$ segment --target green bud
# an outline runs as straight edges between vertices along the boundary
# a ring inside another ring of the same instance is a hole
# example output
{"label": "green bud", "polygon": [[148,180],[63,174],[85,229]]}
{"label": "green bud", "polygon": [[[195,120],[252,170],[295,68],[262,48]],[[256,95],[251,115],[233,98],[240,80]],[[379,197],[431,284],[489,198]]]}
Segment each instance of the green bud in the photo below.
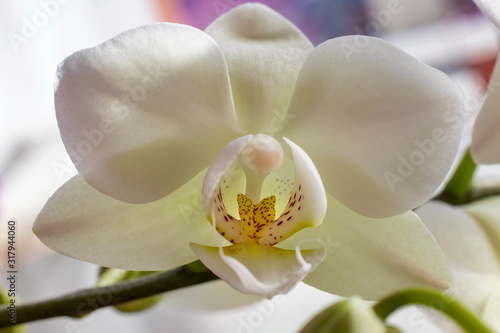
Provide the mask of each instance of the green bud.
{"label": "green bud", "polygon": [[25,325],[18,325],[10,327],[1,329],[0,328],[0,333],[25,333],[26,331]]}
{"label": "green bud", "polygon": [[156,295],[154,296],[153,296],[137,300],[128,302],[114,306],[116,309],[122,312],[128,313],[129,312],[137,312],[145,310],[155,305],[161,300],[162,296],[163,295]]}
{"label": "green bud", "polygon": [[[112,285],[119,283],[123,281],[141,277],[153,273],[157,273],[154,271],[129,271],[121,269],[107,268],[101,268],[100,273],[99,279],[96,284],[97,287],[102,287]],[[156,295],[144,298],[116,305],[113,307],[122,312],[136,312],[145,310],[151,307],[160,301],[163,295]]]}
{"label": "green bud", "polygon": [[299,333],[376,333],[399,332],[395,328],[386,326],[384,322],[378,317],[370,306],[362,299],[353,297],[341,301],[327,308],[314,317]]}
{"label": "green bud", "polygon": [[195,273],[200,273],[208,271],[208,268],[199,260],[197,260],[187,264],[187,268],[191,271]]}

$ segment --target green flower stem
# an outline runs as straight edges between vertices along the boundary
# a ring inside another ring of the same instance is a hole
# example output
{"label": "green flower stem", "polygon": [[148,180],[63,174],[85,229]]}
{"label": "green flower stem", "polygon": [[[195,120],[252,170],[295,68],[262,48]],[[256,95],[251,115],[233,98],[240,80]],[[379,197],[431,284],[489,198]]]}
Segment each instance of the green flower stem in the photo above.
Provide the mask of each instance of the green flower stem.
{"label": "green flower stem", "polygon": [[386,298],[375,304],[373,308],[377,315],[384,320],[394,311],[401,307],[412,304],[419,304],[431,307],[447,315],[462,327],[466,332],[475,333],[495,333],[490,329],[476,316],[465,307],[452,298],[437,291],[426,289],[410,289],[393,294]]}
{"label": "green flower stem", "polygon": [[[163,272],[155,273],[139,278],[104,287],[83,290],[53,299],[30,304],[20,305],[16,308],[16,324],[19,324],[49,318],[64,316],[79,318],[98,309],[140,299],[169,291],[202,283],[218,279],[212,272],[207,269],[199,270],[196,265],[193,270],[191,266],[197,262],[191,264],[185,265],[169,271]],[[0,309],[0,328],[12,326],[8,321],[3,319],[8,318],[8,309]]]}
{"label": "green flower stem", "polygon": [[444,194],[441,194],[433,199],[442,201],[448,203],[452,205],[461,205],[471,203],[483,199],[496,196],[500,196],[500,186],[496,185],[491,186],[473,187],[472,186],[464,199],[459,201]]}
{"label": "green flower stem", "polygon": [[468,149],[465,154],[457,169],[444,190],[438,198],[444,201],[454,204],[462,204],[466,202],[472,180],[473,175],[477,165],[472,159],[470,153],[470,149]]}

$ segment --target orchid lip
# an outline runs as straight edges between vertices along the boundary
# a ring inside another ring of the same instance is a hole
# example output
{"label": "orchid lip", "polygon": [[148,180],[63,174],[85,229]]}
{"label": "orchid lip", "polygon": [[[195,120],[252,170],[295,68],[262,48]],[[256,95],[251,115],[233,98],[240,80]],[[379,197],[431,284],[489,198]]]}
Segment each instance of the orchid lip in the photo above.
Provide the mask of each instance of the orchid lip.
{"label": "orchid lip", "polygon": [[[255,135],[250,141],[246,139],[238,145],[234,142],[229,144],[227,150],[237,145],[238,149],[231,154],[231,163],[227,163],[226,174],[218,178],[219,182],[206,205],[213,213],[207,216],[208,220],[215,225],[217,232],[229,242],[235,244],[256,243],[263,246],[273,246],[286,239],[303,228],[320,224],[326,211],[326,196],[321,180],[314,164],[303,150],[288,139],[284,139],[291,147],[295,170],[295,175],[290,175],[285,181],[275,178],[279,182],[290,186],[288,191],[284,188],[262,198],[262,187],[266,176],[259,170],[251,170],[247,165],[244,154],[245,150],[283,151],[276,140],[265,135]],[[235,166],[241,170],[240,177],[246,178],[246,185],[240,189],[245,189],[244,193],[229,189],[234,186]],[[237,210],[228,209],[228,204],[233,205],[233,201],[237,202]],[[276,206],[278,198],[284,201],[278,212]],[[209,168],[206,178],[211,177]],[[221,152],[221,156],[225,156],[228,152]],[[220,164],[218,156],[215,163]],[[236,153],[241,156],[236,158]]]}

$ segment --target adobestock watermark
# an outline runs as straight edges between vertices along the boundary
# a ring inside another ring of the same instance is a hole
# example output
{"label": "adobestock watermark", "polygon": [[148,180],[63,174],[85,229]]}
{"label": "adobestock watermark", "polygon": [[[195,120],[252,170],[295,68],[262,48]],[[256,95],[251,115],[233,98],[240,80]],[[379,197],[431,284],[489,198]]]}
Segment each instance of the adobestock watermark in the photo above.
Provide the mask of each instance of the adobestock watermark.
{"label": "adobestock watermark", "polygon": [[[121,123],[127,119],[132,111],[137,109],[141,103],[148,97],[151,92],[159,87],[167,75],[169,74],[158,67],[147,69],[147,73],[138,84],[131,88],[128,92],[121,95],[111,106],[111,112],[107,113],[105,117],[101,118],[96,127],[86,130],[82,130],[80,134],[81,139],[75,144],[66,146],[66,150],[74,165],[77,166],[84,161],[84,159],[92,155],[95,149],[103,143],[106,137],[112,134]],[[64,175],[72,171],[72,168],[65,163],[55,161],[51,166],[59,179],[62,180]]]}
{"label": "adobestock watermark", "polygon": [[60,182],[65,182],[71,178],[73,176],[78,173],[78,172],[75,166],[71,160],[69,156],[68,155],[64,161],[56,160],[52,161],[51,166],[53,172],[56,176],[57,180]]}
{"label": "adobestock watermark", "polygon": [[493,76],[488,83],[481,75],[477,75],[475,79],[476,83],[473,88],[470,92],[466,97],[466,105],[468,113],[478,112],[483,103],[485,98],[488,94],[492,94],[498,91],[500,87],[500,81],[496,80],[493,80]]}
{"label": "adobestock watermark", "polygon": [[[251,333],[255,332],[266,323],[266,320],[274,315],[275,311],[282,305],[286,303],[289,296],[289,294],[277,295],[269,300],[262,301],[254,305],[255,310],[237,318],[238,324],[233,332],[240,333]],[[338,247],[339,245],[331,241],[331,237],[329,236],[324,239],[309,239],[302,242],[313,242],[317,245],[319,244],[320,248],[314,248],[308,251],[314,251],[312,255],[308,255],[308,259],[312,259],[315,261],[325,259],[325,252],[329,252],[333,249]],[[307,270],[308,274],[311,267],[307,267],[311,264],[307,262],[305,267],[299,260],[299,264],[302,266],[299,270],[297,267],[290,267],[290,269],[282,273],[282,277],[287,277],[293,280],[296,279],[299,284]]]}
{"label": "adobestock watermark", "polygon": [[201,216],[205,216],[204,212],[202,198],[199,189],[193,189],[189,195],[176,207],[181,217],[183,222],[187,223],[192,220]]}
{"label": "adobestock watermark", "polygon": [[281,305],[286,303],[287,297],[286,295],[278,295],[269,300],[265,300],[258,303],[254,304],[254,309],[247,314],[238,317],[236,322],[238,322],[234,331],[230,331],[233,333],[252,333],[257,331],[261,327],[265,324],[266,320],[272,316],[275,312],[277,307]]}
{"label": "adobestock watermark", "polygon": [[410,152],[407,157],[399,154],[397,158],[399,162],[396,172],[388,171],[384,174],[384,176],[387,186],[394,192],[398,183],[404,183],[407,178],[412,176],[418,168],[424,164],[427,158],[433,155],[436,150],[436,146],[441,143],[445,142],[449,139],[442,128],[433,129],[431,137],[422,140],[416,139],[414,141],[414,145],[415,149]]}
{"label": "adobestock watermark", "polygon": [[[412,332],[415,331],[422,333],[428,332],[431,323],[436,325],[442,329],[448,328],[452,320],[438,310],[428,307],[413,307],[412,311],[409,315],[407,323],[412,328]],[[444,292],[445,295],[449,297],[449,299],[441,299],[441,298],[433,300],[430,304],[438,309],[443,309],[454,300],[460,302],[460,296],[467,292],[471,286],[458,276],[453,276],[453,287]]]}
{"label": "adobestock watermark", "polygon": [[212,5],[215,11],[219,16],[224,13],[233,8],[244,3],[246,1],[242,0],[216,0],[212,2]]}
{"label": "adobestock watermark", "polygon": [[[272,116],[269,119],[269,123],[258,131],[259,134],[264,134],[268,135],[272,137],[285,126],[289,124],[297,115],[289,114],[287,108],[284,107],[280,109],[274,107],[271,111]],[[211,174],[211,180],[205,180],[208,185],[207,188],[211,190],[206,193],[203,193],[204,200],[207,200],[214,195],[211,189],[216,190],[218,185],[222,182],[230,183],[232,177],[237,176],[241,169],[239,161],[238,157],[229,167],[227,170],[221,170],[220,172]]]}
{"label": "adobestock watermark", "polygon": [[[320,248],[325,250],[326,252],[325,256],[324,261],[328,255],[329,255],[340,247],[340,244],[332,240],[332,238],[330,234],[329,233],[326,237],[316,240],[319,244]],[[329,221],[324,221],[325,224]]]}
{"label": "adobestock watermark", "polygon": [[7,37],[12,48],[17,54],[22,46],[27,44],[40,33],[41,30],[48,26],[51,20],[57,15],[58,15],[62,7],[73,0],[41,0],[37,2],[39,8],[31,15],[22,17],[20,21],[20,29],[16,32],[11,31],[7,33]]}
{"label": "adobestock watermark", "polygon": [[421,139],[415,139],[413,142],[414,149],[407,154],[403,155],[400,154],[394,159],[398,162],[394,163],[393,170],[389,170],[384,173],[385,182],[391,191],[395,192],[398,185],[404,183],[409,178],[414,175],[417,171],[422,170],[423,165],[439,151],[440,145],[447,142],[451,139],[448,134],[450,132],[461,126],[464,116],[457,112],[461,107],[455,104],[444,111],[442,116],[443,124],[432,129],[429,133],[428,137]]}
{"label": "adobestock watermark", "polygon": [[[57,331],[57,333],[77,333],[88,332],[88,325],[95,320],[96,316],[94,311],[111,305],[115,298],[115,294],[134,288],[129,285],[122,285],[118,283],[116,284],[107,286],[102,290],[98,290],[94,295],[90,295],[80,302],[75,309],[76,315],[80,318],[67,322],[64,326],[63,331]],[[116,279],[120,279],[123,275],[120,271],[116,270],[112,274],[116,276]]]}
{"label": "adobestock watermark", "polygon": [[[356,33],[352,42],[345,41],[341,43],[340,47],[343,54],[348,63],[350,63],[352,56],[357,55],[364,49],[370,45],[370,40],[362,37],[367,35],[374,36],[378,35],[383,32],[384,28],[389,26],[395,16],[403,12],[404,8],[401,0],[389,0],[385,8],[376,11],[372,9],[368,14],[372,18],[362,27],[357,26],[353,29]],[[413,0],[409,0],[405,2],[410,2]]]}
{"label": "adobestock watermark", "polygon": [[[271,299],[265,300],[258,303],[254,304],[254,309],[248,313],[237,318],[237,324],[234,332],[239,333],[251,333],[255,332],[265,324],[267,319],[273,316],[279,307],[287,302],[289,294],[281,294],[275,296]],[[308,267],[304,267],[302,263],[298,262],[302,266],[301,270],[296,267],[290,267],[290,269],[282,273],[282,276],[292,280],[296,279],[298,284],[301,281],[304,274],[304,270],[308,270]],[[324,257],[324,251],[316,251],[315,254]]]}
{"label": "adobestock watermark", "polygon": [[76,306],[76,313],[81,319],[72,319],[64,324],[63,329],[55,332],[58,333],[82,333],[87,331],[86,327],[95,320],[95,316],[94,311],[110,304],[113,298],[112,292],[105,292],[99,293],[93,296],[90,296]]}
{"label": "adobestock watermark", "polygon": [[269,120],[269,124],[265,127],[260,130],[259,133],[266,134],[272,137],[279,131],[289,124],[292,119],[296,118],[296,115],[289,113],[287,107],[280,108],[282,109],[274,108],[272,110],[272,116]]}

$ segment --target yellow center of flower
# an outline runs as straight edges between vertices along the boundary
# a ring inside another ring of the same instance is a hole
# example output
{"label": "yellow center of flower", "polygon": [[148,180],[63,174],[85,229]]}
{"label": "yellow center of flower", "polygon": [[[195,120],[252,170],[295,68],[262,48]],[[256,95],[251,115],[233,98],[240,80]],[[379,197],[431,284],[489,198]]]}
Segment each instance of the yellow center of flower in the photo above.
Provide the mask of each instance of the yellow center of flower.
{"label": "yellow center of flower", "polygon": [[252,239],[257,239],[262,238],[265,227],[275,220],[275,209],[276,199],[275,195],[262,199],[257,205],[253,205],[252,201],[246,196],[241,193],[237,195],[238,209],[241,220],[243,224],[243,228],[247,236]]}

